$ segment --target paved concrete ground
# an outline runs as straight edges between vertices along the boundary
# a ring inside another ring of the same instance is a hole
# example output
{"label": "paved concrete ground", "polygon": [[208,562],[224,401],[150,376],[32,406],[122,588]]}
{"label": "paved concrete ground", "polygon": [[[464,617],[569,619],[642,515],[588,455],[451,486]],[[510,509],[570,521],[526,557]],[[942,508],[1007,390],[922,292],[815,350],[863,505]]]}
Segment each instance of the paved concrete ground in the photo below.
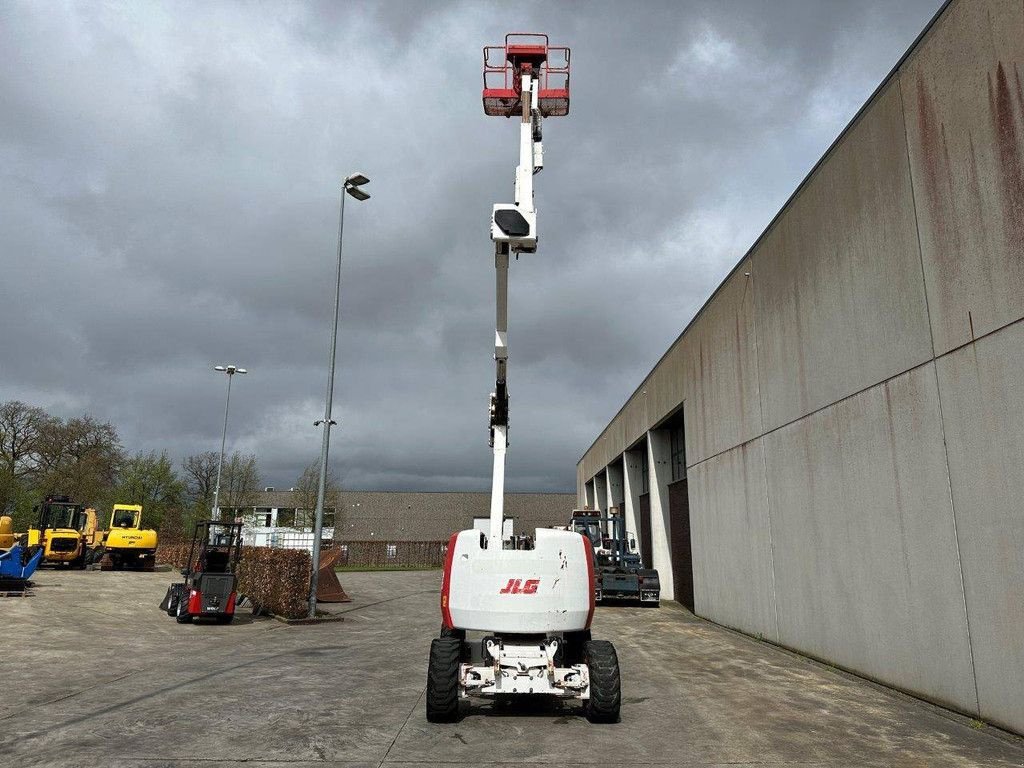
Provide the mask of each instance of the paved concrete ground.
{"label": "paved concrete ground", "polygon": [[0,766],[154,766],[258,764],[425,767],[458,765],[759,766],[1024,765],[1024,742],[987,727],[972,728],[970,721],[696,619],[674,604],[655,609],[598,609],[594,633],[615,641],[625,684],[621,725],[592,726],[570,709],[551,704],[545,711],[474,704],[460,723],[441,726],[426,723],[422,700],[428,644],[438,625],[438,572],[342,574],[343,585],[357,601],[346,606],[346,622],[295,628],[242,613],[234,626],[181,626],[155,609],[173,574],[149,573],[44,572],[31,599],[0,599]]}

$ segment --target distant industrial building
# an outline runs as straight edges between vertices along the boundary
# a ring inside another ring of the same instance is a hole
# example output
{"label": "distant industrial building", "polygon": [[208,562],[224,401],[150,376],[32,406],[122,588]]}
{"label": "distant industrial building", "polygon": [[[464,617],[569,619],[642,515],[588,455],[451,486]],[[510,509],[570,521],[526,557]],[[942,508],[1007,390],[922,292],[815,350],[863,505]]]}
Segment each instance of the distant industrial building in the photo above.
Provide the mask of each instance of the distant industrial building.
{"label": "distant industrial building", "polygon": [[[385,541],[389,542],[422,541],[447,542],[453,532],[474,527],[474,522],[489,517],[490,492],[410,492],[388,491],[341,491],[335,500],[327,500],[324,517],[324,537],[342,541]],[[245,541],[253,545],[304,548],[311,548],[314,505],[296,489],[280,490],[268,487],[260,493],[251,507],[225,509],[225,513],[245,521]],[[534,528],[566,524],[577,497],[571,493],[508,493],[505,498],[505,513],[517,532],[528,532]]]}
{"label": "distant industrial building", "polygon": [[663,597],[674,597],[700,615],[1019,732],[1024,732],[1024,195],[1024,7],[1019,0],[956,0],[947,4],[583,456],[578,465],[578,501],[598,507],[621,506],[648,562],[662,571]]}

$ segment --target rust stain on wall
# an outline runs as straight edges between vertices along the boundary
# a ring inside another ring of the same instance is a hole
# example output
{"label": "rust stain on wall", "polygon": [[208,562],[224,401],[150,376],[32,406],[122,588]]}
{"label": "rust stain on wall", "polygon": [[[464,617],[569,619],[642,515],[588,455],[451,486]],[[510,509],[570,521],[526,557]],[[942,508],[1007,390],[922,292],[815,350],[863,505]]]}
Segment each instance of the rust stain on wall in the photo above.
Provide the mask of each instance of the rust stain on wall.
{"label": "rust stain on wall", "polygon": [[1015,63],[1014,72],[1016,99],[1016,108],[1004,64],[999,62],[996,70],[994,88],[991,76],[988,83],[991,115],[999,153],[1001,197],[1005,240],[1010,259],[1020,262],[1024,256],[1024,160],[1021,143],[1024,130],[1019,124],[1024,117],[1024,100],[1021,96],[1020,74]]}
{"label": "rust stain on wall", "polygon": [[916,84],[918,106],[917,113],[918,128],[925,170],[925,188],[928,210],[936,241],[941,244],[947,242],[947,236],[944,213],[950,203],[944,193],[951,181],[944,148],[944,138],[936,121],[932,101],[923,77],[918,76]]}

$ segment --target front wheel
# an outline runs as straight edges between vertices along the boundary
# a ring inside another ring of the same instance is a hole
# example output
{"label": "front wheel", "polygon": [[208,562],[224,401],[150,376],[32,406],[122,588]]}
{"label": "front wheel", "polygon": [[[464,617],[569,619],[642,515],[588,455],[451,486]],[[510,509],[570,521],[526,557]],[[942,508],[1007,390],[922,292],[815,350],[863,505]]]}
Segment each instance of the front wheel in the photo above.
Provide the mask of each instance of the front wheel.
{"label": "front wheel", "polygon": [[458,717],[459,689],[459,667],[462,649],[462,643],[459,639],[451,637],[443,637],[432,640],[428,665],[428,674],[426,694],[426,709],[427,721],[435,723],[454,722]]}
{"label": "front wheel", "polygon": [[593,723],[614,723],[619,721],[621,700],[620,685],[620,675],[616,652],[611,642],[598,640],[586,642],[584,646],[584,660],[588,667],[590,686],[590,697],[585,706],[585,713],[588,720]]}
{"label": "front wheel", "polygon": [[183,599],[179,599],[176,615],[176,622],[182,624],[191,623],[193,619],[192,615],[188,611],[187,600]]}

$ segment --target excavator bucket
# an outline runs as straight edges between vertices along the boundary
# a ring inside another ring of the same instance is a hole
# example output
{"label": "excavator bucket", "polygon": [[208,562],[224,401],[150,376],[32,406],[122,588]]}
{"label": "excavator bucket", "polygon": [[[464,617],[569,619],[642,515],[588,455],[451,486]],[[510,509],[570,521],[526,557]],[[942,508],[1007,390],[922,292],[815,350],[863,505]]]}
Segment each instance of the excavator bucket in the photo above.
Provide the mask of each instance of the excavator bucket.
{"label": "excavator bucket", "polygon": [[25,547],[19,543],[10,548],[0,551],[0,592],[9,592],[14,593],[23,592],[28,585],[31,577],[43,558],[43,550],[41,546]]}
{"label": "excavator bucket", "polygon": [[351,599],[343,589],[338,579],[334,568],[341,555],[341,549],[336,547],[321,552],[320,565],[318,572],[317,601],[321,602],[336,603],[351,602]]}

